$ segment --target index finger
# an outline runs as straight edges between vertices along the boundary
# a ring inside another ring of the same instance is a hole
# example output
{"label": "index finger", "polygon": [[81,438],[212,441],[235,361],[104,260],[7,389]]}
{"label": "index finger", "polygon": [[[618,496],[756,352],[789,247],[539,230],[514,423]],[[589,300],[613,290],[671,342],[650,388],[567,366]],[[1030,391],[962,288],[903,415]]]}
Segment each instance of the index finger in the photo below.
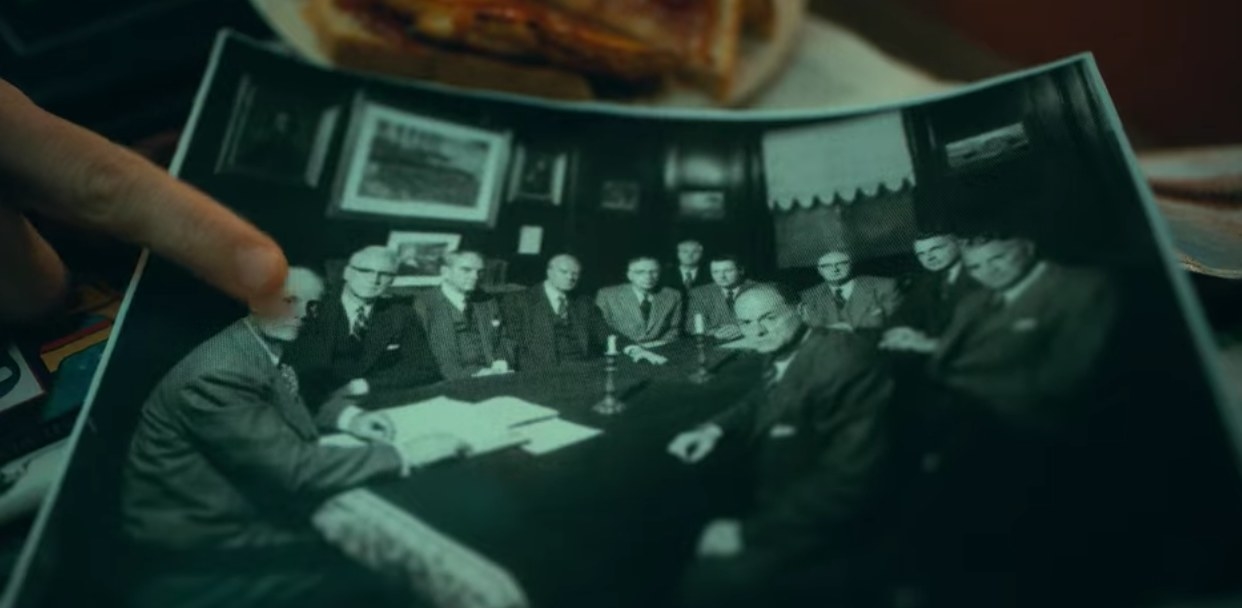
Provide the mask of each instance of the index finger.
{"label": "index finger", "polygon": [[8,83],[0,79],[0,132],[5,133],[0,145],[0,172],[25,193],[24,210],[42,214],[143,246],[179,264],[234,297],[260,307],[269,303],[283,286],[288,263],[276,242],[199,190],[175,178],[141,156],[87,130],[44,111]]}

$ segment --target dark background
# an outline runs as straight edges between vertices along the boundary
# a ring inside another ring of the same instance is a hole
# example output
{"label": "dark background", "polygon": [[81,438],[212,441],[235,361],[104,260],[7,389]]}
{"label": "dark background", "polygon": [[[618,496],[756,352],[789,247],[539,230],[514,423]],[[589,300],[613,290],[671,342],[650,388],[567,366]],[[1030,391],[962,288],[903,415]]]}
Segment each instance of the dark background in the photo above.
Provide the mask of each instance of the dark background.
{"label": "dark background", "polygon": [[[1096,102],[1080,65],[1072,65],[1033,79],[911,109],[907,112],[916,159],[918,216],[962,227],[1010,228],[1028,233],[1051,258],[1110,269],[1126,291],[1128,334],[1118,349],[1118,409],[1112,411],[1100,440],[1108,458],[1093,465],[1099,484],[1116,488],[1129,508],[1116,514],[1130,534],[1114,537],[1113,563],[1102,565],[1100,574],[1162,590],[1211,590],[1227,586],[1230,572],[1221,566],[1236,557],[1238,485],[1231,451],[1178,302],[1169,286],[1169,265],[1153,244],[1144,210],[1105,111]],[[562,207],[504,205],[496,230],[462,230],[466,244],[499,256],[513,252],[520,224],[545,226],[544,251],[575,250],[587,264],[587,287],[620,280],[623,260],[634,252],[655,252],[667,259],[682,236],[701,237],[711,250],[725,245],[742,255],[759,275],[772,274],[798,282],[813,280],[811,272],[776,273],[761,175],[748,171],[723,184],[729,213],[723,222],[708,224],[675,220],[672,189],[662,186],[663,153],[671,143],[708,148],[724,158],[758,155],[759,128],[731,121],[642,121],[583,112],[547,113],[525,106],[448,96],[421,89],[370,84],[365,94],[431,116],[492,128],[511,128],[571,148],[570,178]],[[108,580],[115,505],[112,487],[125,438],[146,392],[181,355],[243,311],[163,260],[151,260],[111,359],[117,365],[104,378],[40,552],[33,570],[31,583],[48,582],[49,588],[93,594],[96,584]],[[197,127],[195,152],[186,158],[180,174],[272,232],[294,263],[317,265],[368,244],[386,242],[389,229],[443,229],[435,224],[394,224],[325,218],[345,132],[341,122],[319,187],[293,187],[244,176],[214,174],[216,154],[241,72],[230,66],[220,70]],[[948,140],[1022,120],[1032,135],[1032,152],[979,174],[949,173],[937,146]],[[337,73],[314,78],[241,44],[229,44],[220,65],[243,66],[266,84],[301,91],[308,103],[349,106],[357,85]],[[604,179],[638,180],[644,187],[638,215],[630,217],[599,210],[597,193]],[[915,267],[909,256],[864,261],[862,268],[894,273]],[[510,278],[520,282],[538,279],[544,258],[515,261]]]}

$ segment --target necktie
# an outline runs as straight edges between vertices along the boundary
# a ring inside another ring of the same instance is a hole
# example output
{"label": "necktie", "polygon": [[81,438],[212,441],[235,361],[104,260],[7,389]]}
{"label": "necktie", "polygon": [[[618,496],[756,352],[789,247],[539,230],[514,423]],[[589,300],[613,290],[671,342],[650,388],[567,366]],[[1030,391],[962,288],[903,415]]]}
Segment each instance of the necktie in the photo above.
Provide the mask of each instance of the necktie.
{"label": "necktie", "polygon": [[278,368],[283,383],[293,397],[296,402],[300,404],[302,401],[300,390],[300,385],[295,371],[290,365],[283,363],[279,363]]}
{"label": "necktie", "polygon": [[472,303],[469,299],[464,299],[463,304],[462,313],[464,321],[470,325],[473,321],[474,309]]}
{"label": "necktie", "polygon": [[726,305],[731,313],[733,309],[736,296],[736,289],[727,289],[725,292]]}
{"label": "necktie", "polygon": [[361,305],[356,309],[354,323],[350,332],[353,337],[362,338],[369,324],[369,312],[365,306]]}
{"label": "necktie", "polygon": [[649,322],[651,313],[652,306],[650,298],[648,296],[644,295],[640,304],[640,311],[644,325]]}
{"label": "necktie", "polygon": [[565,295],[559,293],[557,301],[557,305],[555,313],[558,318],[563,321],[568,319],[567,300]]}
{"label": "necktie", "polygon": [[691,271],[687,270],[683,270],[683,282],[686,287],[690,287],[693,282],[693,275]]}
{"label": "necktie", "polygon": [[843,294],[843,288],[838,286],[833,286],[831,289],[833,302],[837,310],[840,311],[845,307],[845,300]]}

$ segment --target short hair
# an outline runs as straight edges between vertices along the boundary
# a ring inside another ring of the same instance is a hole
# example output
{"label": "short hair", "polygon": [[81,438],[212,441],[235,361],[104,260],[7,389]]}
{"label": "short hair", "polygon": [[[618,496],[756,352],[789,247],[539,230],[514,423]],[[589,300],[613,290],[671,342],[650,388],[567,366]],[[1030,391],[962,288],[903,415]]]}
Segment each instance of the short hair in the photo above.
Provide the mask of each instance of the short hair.
{"label": "short hair", "polygon": [[482,261],[486,261],[485,257],[478,251],[469,249],[450,251],[443,254],[441,258],[440,268],[445,268],[451,266],[463,257],[470,255],[476,256]]}
{"label": "short hair", "polygon": [[692,244],[702,249],[703,245],[699,240],[691,238],[687,238],[679,241],[676,245],[679,247],[686,244]]}
{"label": "short hair", "polygon": [[917,242],[942,237],[946,237],[952,239],[956,238],[957,236],[952,230],[932,230],[926,229],[917,231],[912,241],[913,242]]}
{"label": "short hair", "polygon": [[744,266],[737,255],[729,253],[719,253],[709,258],[709,265],[718,262],[731,262],[740,270],[744,269]]}
{"label": "short hair", "polygon": [[736,302],[741,300],[742,295],[753,292],[766,292],[775,294],[788,306],[796,308],[801,304],[802,298],[801,293],[790,285],[780,282],[756,282],[743,287],[738,293],[734,301],[736,307]]}
{"label": "short hair", "polygon": [[848,249],[844,247],[833,247],[825,250],[816,258],[817,261],[830,254],[837,253],[844,255],[852,261],[854,257],[853,253]]}
{"label": "short hair", "polygon": [[348,265],[353,265],[357,259],[374,255],[381,256],[387,261],[395,266],[399,263],[397,253],[394,249],[380,245],[370,245],[356,251],[351,255],[348,261]]}
{"label": "short hair", "polygon": [[971,249],[979,247],[995,241],[1001,241],[1016,240],[1034,243],[1029,239],[1021,235],[1007,231],[984,231],[979,232],[975,232],[960,238],[959,241],[963,249]]}
{"label": "short hair", "polygon": [[582,263],[577,257],[569,253],[560,253],[549,257],[546,268],[551,269],[554,264],[559,260],[571,260],[581,267]]}
{"label": "short hair", "polygon": [[318,284],[322,289],[324,285],[324,280],[316,271],[304,266],[289,266],[285,280],[286,285],[296,280],[307,280]]}
{"label": "short hair", "polygon": [[658,266],[659,262],[656,257],[648,255],[640,255],[629,258],[626,264],[627,273],[629,268],[638,262],[647,261],[654,263]]}

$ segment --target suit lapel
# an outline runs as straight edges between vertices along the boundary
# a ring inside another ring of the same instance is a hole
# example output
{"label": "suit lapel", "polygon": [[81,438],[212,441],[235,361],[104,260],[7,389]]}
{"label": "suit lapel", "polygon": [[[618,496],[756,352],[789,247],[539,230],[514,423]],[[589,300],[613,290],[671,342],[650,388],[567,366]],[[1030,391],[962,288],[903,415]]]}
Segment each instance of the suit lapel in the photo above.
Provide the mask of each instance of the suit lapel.
{"label": "suit lapel", "polygon": [[259,342],[260,338],[244,325],[244,321],[239,321],[233,328],[232,338],[236,349],[244,354],[251,368],[263,375],[272,387],[272,402],[270,406],[276,409],[279,414],[303,439],[312,440],[318,437],[318,431],[307,407],[299,395],[295,394],[282,376],[279,365],[272,362],[269,354]]}
{"label": "suit lapel", "polygon": [[481,340],[485,358],[490,362],[495,361],[497,357],[494,348],[493,340],[497,329],[491,324],[494,317],[491,301],[477,302],[471,303],[474,307],[474,320]]}

